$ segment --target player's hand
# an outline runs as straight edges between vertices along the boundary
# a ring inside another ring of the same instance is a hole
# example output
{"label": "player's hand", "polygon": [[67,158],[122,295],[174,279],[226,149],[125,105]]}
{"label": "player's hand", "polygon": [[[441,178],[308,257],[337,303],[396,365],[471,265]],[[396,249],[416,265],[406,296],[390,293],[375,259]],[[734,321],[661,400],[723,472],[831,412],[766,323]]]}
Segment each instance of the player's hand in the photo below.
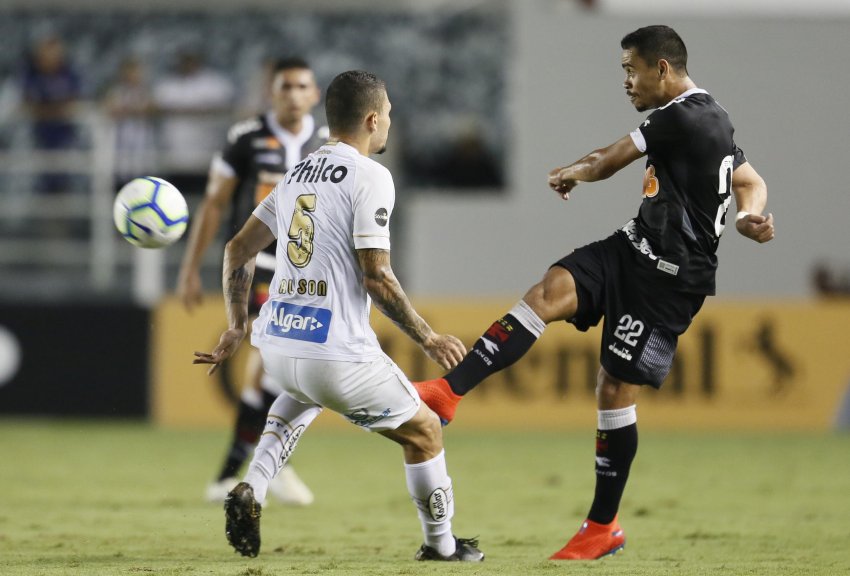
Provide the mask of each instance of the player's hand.
{"label": "player's hand", "polygon": [[428,356],[446,370],[454,368],[463,358],[466,354],[466,349],[462,342],[457,338],[451,335],[446,335],[434,333],[421,345]]}
{"label": "player's hand", "polygon": [[186,310],[191,313],[194,307],[202,304],[202,284],[200,274],[198,270],[185,270],[181,268],[178,278],[177,290],[177,294]]}
{"label": "player's hand", "polygon": [[209,364],[211,365],[207,373],[209,375],[213,374],[218,368],[223,361],[230,357],[235,353],[245,336],[245,330],[235,328],[224,331],[221,336],[219,343],[213,351],[209,353],[194,351],[194,357],[193,364]]}
{"label": "player's hand", "polygon": [[556,192],[565,200],[569,200],[569,193],[579,182],[573,178],[569,178],[565,167],[561,168],[559,167],[550,171],[548,181],[550,188]]}
{"label": "player's hand", "polygon": [[769,213],[767,216],[754,214],[750,214],[736,221],[736,228],[739,233],[759,243],[764,243],[772,240],[775,236],[774,222],[773,215]]}

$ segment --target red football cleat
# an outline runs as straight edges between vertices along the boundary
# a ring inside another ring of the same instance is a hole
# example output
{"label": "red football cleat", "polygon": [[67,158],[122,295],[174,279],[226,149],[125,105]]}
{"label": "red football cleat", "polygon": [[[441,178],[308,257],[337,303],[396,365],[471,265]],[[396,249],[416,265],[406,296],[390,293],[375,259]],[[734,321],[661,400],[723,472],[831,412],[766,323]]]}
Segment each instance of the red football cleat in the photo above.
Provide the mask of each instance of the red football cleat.
{"label": "red football cleat", "polygon": [[607,555],[612,555],[623,549],[625,544],[625,536],[616,518],[611,523],[603,525],[589,520],[585,520],[577,534],[560,550],[551,556],[550,560],[591,560],[600,558]]}
{"label": "red football cleat", "polygon": [[447,382],[444,378],[437,378],[437,379],[412,383],[418,392],[420,397],[440,418],[443,425],[447,425],[454,417],[457,406],[462,397],[454,393]]}

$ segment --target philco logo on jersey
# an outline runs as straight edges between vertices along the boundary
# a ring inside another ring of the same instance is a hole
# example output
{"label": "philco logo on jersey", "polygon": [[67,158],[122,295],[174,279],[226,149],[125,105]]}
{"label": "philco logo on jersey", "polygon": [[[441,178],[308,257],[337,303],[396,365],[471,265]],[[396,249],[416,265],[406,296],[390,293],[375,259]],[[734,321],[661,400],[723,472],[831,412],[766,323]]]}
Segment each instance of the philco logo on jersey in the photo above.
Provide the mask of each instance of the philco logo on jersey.
{"label": "philco logo on jersey", "polygon": [[336,166],[333,164],[328,164],[326,156],[322,158],[314,165],[309,157],[298,164],[290,171],[286,181],[287,184],[293,181],[308,183],[325,182],[329,180],[334,183],[339,183],[348,175],[348,169],[344,166]]}
{"label": "philco logo on jersey", "polygon": [[383,227],[387,225],[389,218],[387,210],[384,208],[379,208],[375,214],[375,220],[378,225]]}
{"label": "philco logo on jersey", "polygon": [[273,301],[272,306],[272,311],[266,330],[266,334],[279,337],[318,343],[323,343],[327,340],[332,313],[330,310],[306,306],[299,306],[277,301]]}

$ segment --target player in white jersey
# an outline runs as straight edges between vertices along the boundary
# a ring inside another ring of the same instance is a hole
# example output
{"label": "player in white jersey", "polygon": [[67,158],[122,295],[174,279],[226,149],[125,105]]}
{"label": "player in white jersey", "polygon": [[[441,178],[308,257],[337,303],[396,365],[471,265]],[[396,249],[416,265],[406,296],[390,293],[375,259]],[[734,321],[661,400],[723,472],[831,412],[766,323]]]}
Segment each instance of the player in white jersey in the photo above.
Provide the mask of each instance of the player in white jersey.
{"label": "player in white jersey", "polygon": [[243,228],[226,246],[223,277],[229,327],[212,353],[197,353],[195,363],[212,364],[211,372],[238,347],[247,332],[247,301],[257,252],[277,238],[276,265],[270,296],[253,325],[252,343],[260,349],[265,368],[285,389],[271,407],[265,429],[243,482],[236,486],[225,501],[227,539],[242,555],[257,556],[260,546],[259,517],[270,481],[287,461],[301,435],[326,405],[363,429],[375,431],[402,445],[408,490],[417,507],[425,542],[416,554],[416,560],[482,561],[476,541],[456,538],[450,529],[454,506],[451,480],[447,473],[439,418],[423,403],[407,378],[380,348],[368,321],[371,301],[432,358],[445,368],[456,366],[466,350],[456,337],[435,333],[415,311],[393,273],[390,263],[389,224],[395,197],[391,173],[367,155],[384,151],[390,125],[390,104],[383,81],[368,72],[352,71],[337,75],[327,90],[326,107],[331,141],[294,167],[268,198],[259,205]]}

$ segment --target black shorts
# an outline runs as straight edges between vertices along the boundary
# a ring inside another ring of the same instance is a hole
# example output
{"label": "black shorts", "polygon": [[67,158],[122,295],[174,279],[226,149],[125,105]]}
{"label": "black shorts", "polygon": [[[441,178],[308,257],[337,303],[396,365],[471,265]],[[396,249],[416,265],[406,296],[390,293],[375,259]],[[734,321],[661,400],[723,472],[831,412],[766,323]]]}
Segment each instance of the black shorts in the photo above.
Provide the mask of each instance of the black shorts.
{"label": "black shorts", "polygon": [[249,316],[257,316],[262,306],[269,298],[270,284],[273,277],[273,272],[264,268],[256,267],[255,269],[253,281],[251,288],[251,295],[249,303]]}
{"label": "black shorts", "polygon": [[576,314],[569,322],[582,332],[594,326],[604,317],[600,359],[602,367],[614,377],[629,383],[659,387],[671,369],[679,335],[685,331],[704,302],[705,295],[679,291],[671,288],[668,282],[654,281],[650,275],[639,269],[635,251],[624,237],[616,233],[605,239],[579,248],[554,264],[570,271],[576,283],[578,306]]}

